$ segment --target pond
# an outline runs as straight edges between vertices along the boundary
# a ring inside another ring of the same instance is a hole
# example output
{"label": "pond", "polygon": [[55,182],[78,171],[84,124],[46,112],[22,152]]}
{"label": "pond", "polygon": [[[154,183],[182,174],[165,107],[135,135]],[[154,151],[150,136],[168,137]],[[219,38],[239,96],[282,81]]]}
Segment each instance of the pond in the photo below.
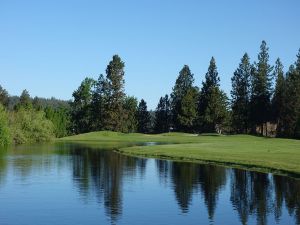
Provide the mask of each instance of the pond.
{"label": "pond", "polygon": [[82,144],[58,143],[57,144],[22,146],[7,150],[2,150],[0,154],[0,225],[7,225],[59,225],[108,224],[145,225],[149,224],[162,225],[204,224],[227,225],[241,224],[254,225],[281,224],[285,225],[300,224],[300,181],[292,178],[268,174],[201,164],[172,162],[164,160],[146,159],[125,156],[110,150],[112,143],[87,146]]}

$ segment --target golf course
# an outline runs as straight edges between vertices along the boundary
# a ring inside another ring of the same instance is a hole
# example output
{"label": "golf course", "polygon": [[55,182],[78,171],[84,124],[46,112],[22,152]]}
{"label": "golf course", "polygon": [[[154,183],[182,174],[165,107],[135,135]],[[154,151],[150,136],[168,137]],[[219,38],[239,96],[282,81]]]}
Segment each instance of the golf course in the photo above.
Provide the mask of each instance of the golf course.
{"label": "golf course", "polygon": [[294,177],[300,177],[300,141],[291,139],[269,138],[246,135],[222,135],[208,134],[198,135],[182,133],[168,133],[152,135],[146,134],[127,134],[116,132],[101,131],[103,132],[94,132],[67,137],[59,139],[57,141],[64,141],[84,143],[89,143],[89,145],[110,146],[112,150],[127,155],[143,157],[166,159],[177,161],[206,163],[226,166],[264,172],[270,172],[283,175],[290,175]]}

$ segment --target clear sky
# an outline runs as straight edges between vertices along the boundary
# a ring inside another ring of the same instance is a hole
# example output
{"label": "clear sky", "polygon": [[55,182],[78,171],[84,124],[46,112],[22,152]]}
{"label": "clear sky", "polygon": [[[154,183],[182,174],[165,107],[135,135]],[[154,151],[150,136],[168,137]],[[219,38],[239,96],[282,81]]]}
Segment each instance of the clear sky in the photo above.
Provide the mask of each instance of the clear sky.
{"label": "clear sky", "polygon": [[170,92],[180,69],[185,64],[189,65],[195,76],[196,84],[201,85],[211,57],[215,56],[221,80],[221,86],[228,94],[230,90],[230,79],[244,52],[248,52],[252,60],[256,60],[257,55],[261,41],[266,40],[270,50],[270,57],[272,64],[277,57],[281,58],[286,69],[295,61],[297,52],[300,47],[300,0],[254,0],[250,1],[234,0],[219,1],[181,0],[108,0],[87,1],[79,0],[34,0],[0,0],[0,85],[7,89],[11,95],[19,95],[25,87],[32,96],[51,97],[66,99],[72,98],[72,93],[86,76],[97,78],[100,73],[104,73],[105,69],[113,54],[119,54],[125,63],[125,83],[126,93],[147,100],[149,108],[154,109],[160,96]]}

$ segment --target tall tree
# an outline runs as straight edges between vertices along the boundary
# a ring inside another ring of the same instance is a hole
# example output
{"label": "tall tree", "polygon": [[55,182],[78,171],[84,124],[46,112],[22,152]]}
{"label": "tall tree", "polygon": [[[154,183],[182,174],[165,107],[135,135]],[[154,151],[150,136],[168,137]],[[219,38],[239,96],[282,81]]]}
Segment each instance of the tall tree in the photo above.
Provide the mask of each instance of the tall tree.
{"label": "tall tree", "polygon": [[271,104],[270,97],[271,99],[272,77],[272,73],[273,67],[269,63],[269,52],[268,54],[269,49],[265,41],[262,41],[260,48],[260,52],[258,55],[258,63],[255,62],[252,72],[251,80],[252,84],[251,99],[251,119],[254,126],[260,125],[261,129],[261,133],[263,136],[264,131],[263,129],[265,124],[266,131],[265,132],[267,136],[267,127],[266,123],[271,119],[270,112]]}
{"label": "tall tree", "polygon": [[138,128],[138,132],[143,133],[148,133],[150,130],[150,126],[151,120],[149,111],[147,109],[147,105],[143,98],[141,100],[138,106],[137,114]]}
{"label": "tall tree", "polygon": [[[197,91],[193,85],[194,81],[194,76],[191,72],[189,67],[185,64],[184,66],[181,71],[180,71],[171,95],[172,103],[172,109],[173,121],[175,129],[180,130],[182,130],[188,127],[192,127],[194,125],[193,122],[195,119],[195,114],[190,112],[195,111],[194,106],[196,103],[196,98],[194,98]],[[182,102],[184,98],[185,98],[185,101],[190,101],[195,100],[195,102],[189,105],[186,105],[188,104]],[[188,97],[184,97],[188,94],[189,96]],[[185,107],[184,109],[181,107]]]}
{"label": "tall tree", "polygon": [[205,80],[202,84],[202,88],[200,94],[198,108],[199,116],[198,120],[199,130],[202,132],[216,132],[216,131],[220,132],[227,115],[227,97],[225,93],[220,90],[219,86],[220,79],[217,70],[216,63],[214,57],[212,57],[209,64],[208,71],[205,76]]}
{"label": "tall tree", "polygon": [[72,106],[71,115],[74,132],[77,134],[80,133],[88,132],[92,130],[91,108],[92,94],[92,89],[96,81],[91,78],[85,78],[77,90],[73,92],[73,96],[74,100],[71,105]]}
{"label": "tall tree", "polygon": [[0,105],[1,103],[4,107],[8,107],[9,103],[9,96],[7,91],[0,85]]}
{"label": "tall tree", "polygon": [[107,108],[105,114],[104,129],[115,131],[121,131],[124,124],[124,120],[123,115],[124,111],[123,106],[125,96],[124,89],[124,68],[125,64],[118,55],[114,55],[112,61],[110,61],[108,65],[106,70],[108,85],[108,89]]}
{"label": "tall tree", "polygon": [[164,96],[166,97],[161,97],[155,111],[155,120],[154,129],[156,133],[160,133],[167,132],[170,130],[171,122],[171,113],[169,96],[167,95]]}
{"label": "tall tree", "polygon": [[138,102],[136,98],[131,96],[127,96],[124,101],[124,106],[123,104],[124,112],[124,120],[125,122],[122,132],[127,132],[131,133],[132,132],[136,132],[137,130],[137,113]]}
{"label": "tall tree", "polygon": [[300,138],[300,49],[299,52],[297,56],[297,60],[295,63],[295,65],[291,65],[288,72],[287,71],[286,79],[286,83],[285,102],[283,116],[282,120],[283,128],[283,135],[287,137],[295,137]]}
{"label": "tall tree", "polygon": [[249,128],[249,113],[250,91],[250,86],[251,66],[249,57],[247,53],[245,53],[242,58],[239,66],[234,73],[233,77],[231,78],[232,84],[231,96],[232,100],[231,99],[232,115],[232,126],[234,131],[238,133],[247,133]]}
{"label": "tall tree", "polygon": [[198,89],[194,88],[190,88],[183,97],[180,103],[178,118],[178,120],[181,130],[186,132],[190,132],[194,130],[195,128],[195,124],[197,117],[197,105],[198,93]]}
{"label": "tall tree", "polygon": [[285,79],[284,75],[283,66],[279,58],[275,61],[274,76],[276,79],[276,83],[274,92],[272,100],[272,115],[273,119],[277,124],[277,134],[279,137],[282,133],[283,124],[282,123],[282,119],[284,115],[285,99]]}
{"label": "tall tree", "polygon": [[105,110],[107,109],[108,99],[108,83],[107,81],[101,73],[95,85],[95,89],[93,91],[92,98],[92,102],[91,106],[92,114],[93,121],[92,128],[95,131],[99,131],[103,129],[105,116]]}

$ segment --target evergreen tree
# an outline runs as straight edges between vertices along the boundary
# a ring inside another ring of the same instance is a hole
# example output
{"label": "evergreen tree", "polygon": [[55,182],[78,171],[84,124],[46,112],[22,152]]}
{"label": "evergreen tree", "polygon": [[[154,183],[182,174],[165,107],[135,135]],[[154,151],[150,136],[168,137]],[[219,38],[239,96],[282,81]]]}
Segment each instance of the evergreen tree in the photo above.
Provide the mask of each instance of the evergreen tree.
{"label": "evergreen tree", "polygon": [[195,127],[195,123],[197,118],[197,105],[198,93],[198,89],[194,88],[190,88],[183,97],[180,103],[178,118],[178,121],[182,131],[188,132],[193,131]]}
{"label": "evergreen tree", "polygon": [[118,55],[114,55],[112,60],[107,67],[106,71],[108,84],[107,99],[106,105],[104,125],[104,129],[108,130],[117,131],[121,131],[124,125],[124,117],[123,119],[124,112],[123,105],[125,96],[124,89],[124,68],[125,64]]}
{"label": "evergreen tree", "polygon": [[26,89],[24,90],[23,90],[20,96],[19,103],[15,106],[16,110],[19,110],[21,108],[27,109],[31,109],[32,107],[32,101],[29,93]]}
{"label": "evergreen tree", "polygon": [[136,132],[137,130],[137,120],[136,116],[137,114],[138,102],[136,98],[131,96],[127,96],[124,101],[124,106],[123,104],[124,112],[124,120],[125,122],[122,132],[130,132],[128,133]]}
{"label": "evergreen tree", "polygon": [[286,83],[285,102],[282,123],[283,129],[282,127],[283,136],[290,137],[295,137],[299,138],[300,136],[300,49],[299,51],[295,65],[291,65],[287,74],[286,79]]}
{"label": "evergreen tree", "polygon": [[143,98],[139,103],[137,113],[137,118],[138,124],[137,129],[139,133],[149,133],[150,129],[150,125],[151,121],[150,114],[147,109],[147,105]]}
{"label": "evergreen tree", "polygon": [[156,133],[158,133],[169,132],[171,124],[171,113],[169,97],[168,95],[165,95],[165,97],[161,97],[155,111],[155,120],[154,129]]}
{"label": "evergreen tree", "polygon": [[231,99],[232,115],[232,127],[235,132],[240,133],[247,133],[249,126],[249,113],[250,91],[250,86],[251,66],[249,57],[247,53],[245,53],[241,60],[239,66],[234,73],[233,77],[231,78],[232,84],[231,96],[232,100]]}
{"label": "evergreen tree", "polygon": [[[193,123],[195,119],[195,114],[190,112],[195,111],[194,107],[196,103],[197,99],[195,97],[197,91],[193,85],[194,81],[194,76],[187,65],[185,65],[180,72],[174,87],[171,95],[172,103],[172,109],[173,121],[175,129],[180,131],[181,130],[192,127],[194,125]],[[185,101],[189,100],[187,101],[195,100],[195,102],[189,105],[186,105],[188,104],[182,102],[184,98],[185,98]],[[182,109],[183,105],[185,107],[192,107],[190,108],[191,109],[187,108]],[[188,97],[184,97],[188,94],[189,96]]]}
{"label": "evergreen tree", "polygon": [[202,88],[200,93],[198,109],[199,115],[198,122],[200,132],[221,132],[221,128],[226,118],[227,114],[227,98],[224,92],[220,90],[219,86],[220,79],[218,75],[215,59],[212,57],[210,64],[208,68],[208,71],[205,76],[205,80],[202,84]]}
{"label": "evergreen tree", "polygon": [[104,78],[105,77],[101,74],[98,79],[95,86],[92,97],[92,102],[91,106],[93,122],[92,126],[92,130],[97,131],[99,131],[103,129],[104,125],[105,113],[106,108],[107,110],[108,98],[108,81]]}
{"label": "evergreen tree", "polygon": [[273,119],[277,124],[277,135],[279,136],[283,133],[282,128],[283,128],[282,119],[284,115],[285,99],[285,79],[284,75],[283,66],[279,58],[276,61],[274,71],[274,76],[276,79],[276,83],[274,93],[272,100],[272,115]]}
{"label": "evergreen tree", "polygon": [[95,83],[95,81],[91,78],[85,78],[77,90],[73,92],[73,96],[74,100],[71,105],[72,106],[71,115],[73,127],[73,132],[77,133],[75,134],[82,133],[92,131],[91,105],[92,97],[92,89]]}
{"label": "evergreen tree", "polygon": [[7,108],[9,104],[9,96],[7,91],[0,85],[0,104],[1,104],[5,107]]}
{"label": "evergreen tree", "polygon": [[[260,52],[258,56],[258,62],[254,64],[251,77],[252,86],[251,97],[251,120],[254,126],[259,125],[261,126],[261,134],[263,135],[264,131],[263,130],[263,125],[267,123],[271,119],[270,112],[271,104],[270,97],[271,99],[272,77],[271,71],[272,73],[273,67],[269,63],[269,57],[268,50],[269,50],[265,41],[262,41],[260,48]],[[266,136],[267,134],[267,125],[266,128]]]}

